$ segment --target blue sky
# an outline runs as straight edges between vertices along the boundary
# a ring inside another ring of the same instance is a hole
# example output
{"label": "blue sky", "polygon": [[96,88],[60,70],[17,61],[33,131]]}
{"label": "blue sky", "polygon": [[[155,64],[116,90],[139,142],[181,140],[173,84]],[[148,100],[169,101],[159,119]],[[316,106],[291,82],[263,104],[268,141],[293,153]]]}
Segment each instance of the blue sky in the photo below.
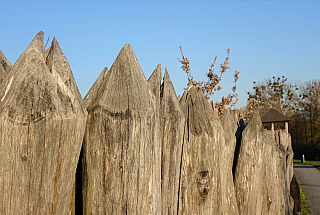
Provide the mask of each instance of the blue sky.
{"label": "blue sky", "polygon": [[126,43],[130,42],[147,79],[160,62],[162,66],[162,72],[167,68],[178,95],[183,93],[183,89],[187,83],[187,77],[181,70],[181,64],[177,61],[177,57],[181,57],[179,47],[182,46],[185,55],[190,60],[191,72],[195,79],[203,80],[215,56],[219,57],[214,71],[219,71],[219,64],[223,62],[226,56],[226,50],[230,47],[230,70],[222,77],[223,90],[213,96],[212,100],[220,100],[222,95],[226,95],[231,92],[234,71],[238,69],[240,78],[237,84],[240,101],[238,107],[246,105],[247,92],[252,90],[253,82],[274,76],[285,76],[292,81],[305,81],[320,78],[320,1],[190,1],[114,1],[59,1],[55,0],[51,1],[18,1],[0,0],[0,49],[12,65],[27,47],[38,31],[44,31],[46,39],[56,37],[69,62],[83,98],[105,66],[110,68],[118,53]]}

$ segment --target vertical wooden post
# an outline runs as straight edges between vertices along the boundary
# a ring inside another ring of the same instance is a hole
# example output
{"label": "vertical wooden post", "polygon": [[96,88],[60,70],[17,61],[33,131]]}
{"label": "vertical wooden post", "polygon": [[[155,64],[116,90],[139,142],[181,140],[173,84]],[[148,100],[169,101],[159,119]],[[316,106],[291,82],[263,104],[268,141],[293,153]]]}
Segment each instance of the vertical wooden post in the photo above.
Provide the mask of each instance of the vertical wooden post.
{"label": "vertical wooden post", "polygon": [[275,135],[274,128],[274,124],[275,123],[271,122],[271,130],[272,136],[272,140],[275,141]]}
{"label": "vertical wooden post", "polygon": [[159,118],[156,107],[156,99],[152,92],[133,51],[130,45],[126,44],[122,49],[112,66],[103,79],[98,93],[88,106],[88,120],[84,142],[84,155],[83,210],[83,214],[161,214],[161,158]]}
{"label": "vertical wooden post", "polygon": [[[0,170],[0,185],[1,189],[0,196],[0,214],[69,214],[69,208],[70,198],[74,182],[74,177],[83,137],[86,119],[86,112],[82,104],[82,100],[73,80],[73,76],[68,63],[60,48],[55,44],[52,48],[50,57],[44,54],[43,32],[39,32],[32,41],[26,50],[19,58],[12,68],[9,75],[0,87],[0,131],[1,135],[0,146],[0,163],[4,164]],[[65,80],[70,80],[67,85]]]}
{"label": "vertical wooden post", "polygon": [[161,142],[162,146],[161,148],[162,154],[161,165],[162,167],[161,172],[162,176],[161,199],[162,210],[161,214],[178,214],[179,184],[180,177],[181,161],[183,138],[184,127],[185,123],[185,119],[176,95],[174,88],[169,76],[167,69],[165,69],[164,79],[163,81],[161,95]]}
{"label": "vertical wooden post", "polygon": [[225,137],[221,134],[223,131],[219,118],[203,95],[202,91],[197,89],[195,86],[190,86],[184,93],[180,101],[180,104],[186,119],[184,133],[182,154],[180,183],[179,200],[179,210],[178,214],[222,214],[225,208],[222,204],[225,199],[221,199],[221,191],[220,156],[220,144],[226,144],[220,141]]}
{"label": "vertical wooden post", "polygon": [[233,170],[233,163],[235,159],[237,152],[235,153],[236,144],[237,142],[236,135],[238,128],[237,124],[239,115],[236,111],[226,110],[220,118],[222,126],[224,131],[225,139],[225,144],[220,145],[221,149],[220,154],[221,152],[220,160],[221,170],[220,168],[221,174],[221,181],[222,197],[222,201],[225,201],[226,207],[222,214],[229,214],[238,215],[238,209],[235,190],[234,188],[233,177],[232,168]]}

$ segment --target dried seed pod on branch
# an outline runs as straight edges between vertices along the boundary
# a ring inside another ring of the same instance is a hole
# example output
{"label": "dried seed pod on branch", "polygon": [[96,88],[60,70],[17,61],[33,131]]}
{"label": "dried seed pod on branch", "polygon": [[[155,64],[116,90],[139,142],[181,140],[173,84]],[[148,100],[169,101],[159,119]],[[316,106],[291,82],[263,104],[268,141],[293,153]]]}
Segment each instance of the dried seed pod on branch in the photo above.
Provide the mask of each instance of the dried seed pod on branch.
{"label": "dried seed pod on branch", "polygon": [[[182,65],[182,71],[186,72],[188,79],[188,86],[193,85],[199,90],[202,90],[204,95],[206,99],[209,99],[216,91],[220,91],[223,87],[220,83],[222,79],[222,75],[229,69],[230,69],[229,64],[229,55],[230,49],[227,49],[227,56],[223,64],[220,64],[220,74],[215,73],[214,68],[216,61],[218,57],[216,56],[214,60],[209,69],[209,72],[205,73],[209,81],[195,81],[191,74],[190,67],[190,63],[188,59],[184,56],[181,45],[180,47],[182,59],[178,58],[178,60]],[[222,98],[220,102],[215,102],[214,105],[218,112],[221,116],[227,108],[227,106],[232,107],[239,101],[238,96],[236,92],[237,86],[236,88],[236,83],[239,78],[239,72],[235,70],[234,77],[234,82],[233,80],[234,86],[231,88],[232,92],[227,96]]]}

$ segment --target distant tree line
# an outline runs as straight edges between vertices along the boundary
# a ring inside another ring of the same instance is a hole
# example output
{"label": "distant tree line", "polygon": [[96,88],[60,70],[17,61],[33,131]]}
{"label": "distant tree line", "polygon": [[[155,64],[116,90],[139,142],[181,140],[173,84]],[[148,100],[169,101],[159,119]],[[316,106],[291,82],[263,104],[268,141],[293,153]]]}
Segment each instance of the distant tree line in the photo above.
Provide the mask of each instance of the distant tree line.
{"label": "distant tree line", "polygon": [[248,100],[259,101],[254,105],[261,111],[265,111],[272,107],[287,117],[291,119],[289,126],[289,133],[291,134],[292,142],[292,146],[295,154],[295,158],[300,159],[302,155],[306,155],[306,159],[312,160],[313,159],[320,159],[320,80],[313,80],[298,84],[294,84],[290,82],[283,76],[281,77],[274,77],[258,82],[254,82],[253,92],[248,92]]}
{"label": "distant tree line", "polygon": [[[248,98],[246,107],[240,113],[239,117],[243,117],[246,122],[251,117],[255,107],[261,112],[263,112],[273,108],[287,117],[291,119],[289,126],[289,130],[292,140],[292,146],[295,154],[295,158],[301,158],[302,155],[305,155],[307,159],[320,159],[320,80],[314,80],[301,83],[292,83],[284,76],[279,77],[274,77],[257,82],[253,82],[253,91],[248,93]],[[214,68],[217,58],[216,56],[207,73],[207,81],[195,81],[191,73],[189,60],[184,55],[182,51],[182,47],[180,47],[182,59],[177,58],[182,65],[182,70],[187,74],[188,80],[188,86],[193,85],[203,91],[205,98],[209,99],[217,91],[222,89],[220,82],[223,75],[229,68],[229,49],[227,49],[227,56],[224,62],[220,66],[220,74],[216,73]],[[239,77],[239,72],[235,70],[232,91],[229,95],[222,97],[220,103],[218,100],[212,104],[220,116],[228,108],[234,107],[239,100],[236,91],[236,84]]]}

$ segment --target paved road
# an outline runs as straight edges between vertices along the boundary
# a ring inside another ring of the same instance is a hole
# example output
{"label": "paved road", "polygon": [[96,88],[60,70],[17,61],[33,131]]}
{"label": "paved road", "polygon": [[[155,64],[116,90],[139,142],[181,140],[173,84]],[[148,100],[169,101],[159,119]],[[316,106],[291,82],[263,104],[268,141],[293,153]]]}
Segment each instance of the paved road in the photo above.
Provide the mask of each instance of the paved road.
{"label": "paved road", "polygon": [[314,215],[320,215],[320,171],[312,166],[306,165],[307,166],[299,165],[294,165],[294,172],[297,178],[300,185],[304,190],[306,195],[309,200],[311,210],[312,210]]}

